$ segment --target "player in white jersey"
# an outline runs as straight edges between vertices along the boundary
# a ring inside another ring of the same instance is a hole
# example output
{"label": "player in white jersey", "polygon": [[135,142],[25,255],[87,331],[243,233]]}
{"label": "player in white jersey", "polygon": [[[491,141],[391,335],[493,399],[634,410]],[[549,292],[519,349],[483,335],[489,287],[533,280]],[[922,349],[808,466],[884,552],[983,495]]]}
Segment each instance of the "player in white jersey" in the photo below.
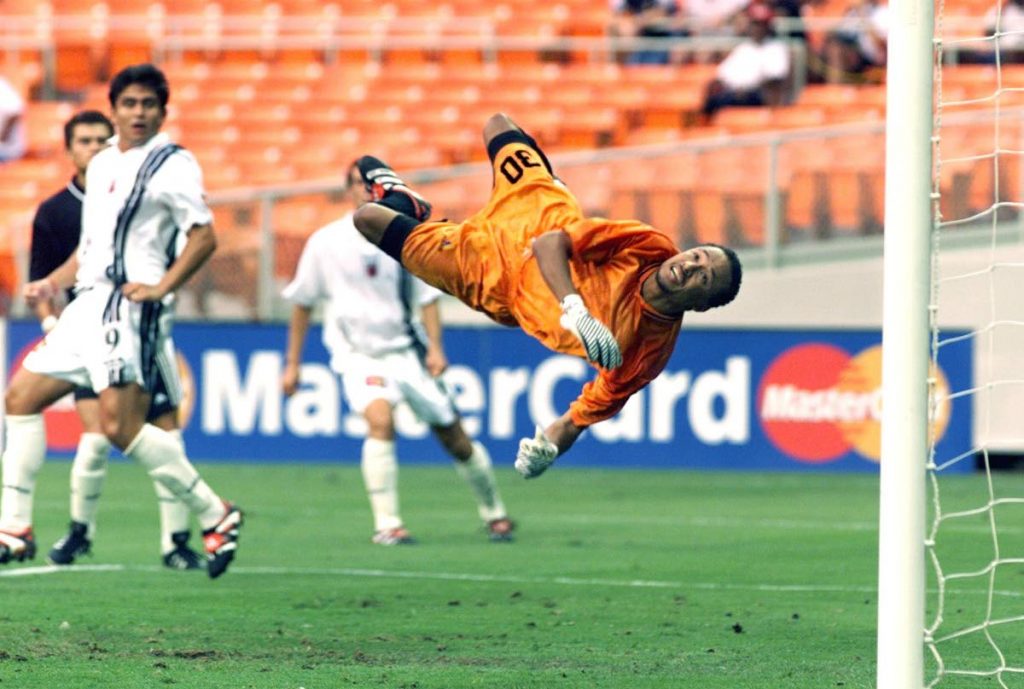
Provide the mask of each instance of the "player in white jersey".
{"label": "player in white jersey", "polygon": [[[366,419],[369,431],[362,447],[361,467],[374,519],[373,542],[384,545],[408,544],[414,541],[399,515],[398,474],[394,435],[394,407],[404,400],[419,419],[430,426],[455,463],[456,470],[470,486],[491,541],[511,541],[514,525],[507,515],[494,478],[490,456],[482,444],[470,440],[460,422],[453,403],[439,377],[448,364],[442,345],[438,301],[441,293],[410,274],[355,230],[351,213],[313,233],[304,248],[294,280],[284,289],[284,297],[293,303],[282,386],[286,395],[294,394],[299,386],[301,355],[314,304],[324,302],[323,341],[330,354],[330,367],[341,376],[348,405]],[[347,194],[357,207],[370,200],[358,168],[353,164],[346,175]]]}
{"label": "player in white jersey", "polygon": [[[64,146],[75,169],[75,175],[62,190],[40,204],[33,221],[29,280],[41,280],[67,260],[79,244],[87,165],[98,152],[106,148],[114,132],[114,124],[100,112],[88,110],[77,113],[64,124]],[[75,409],[83,426],[70,472],[70,502],[71,524],[68,532],[56,542],[46,557],[51,564],[68,565],[90,551],[95,532],[99,500],[106,477],[110,444],[101,429],[98,397],[91,388],[79,387],[74,390]],[[202,569],[206,560],[188,546],[190,512],[186,506],[158,482],[154,482],[159,501],[162,562],[171,569]],[[177,421],[177,411],[168,395],[158,391],[148,417],[156,425],[180,437]],[[37,301],[35,309],[44,333],[48,333],[56,324],[64,302],[58,299]],[[68,302],[74,296],[69,291]]]}
{"label": "player in white jersey", "polygon": [[[150,476],[187,504],[203,528],[208,576],[220,577],[235,556],[242,511],[220,497],[203,481],[172,434],[145,421],[153,394],[162,389],[172,396],[178,394],[168,368],[172,356],[170,307],[174,292],[208,259],[216,245],[211,213],[204,201],[201,172],[193,157],[160,134],[170,93],[165,76],[151,64],[122,69],[111,82],[109,98],[118,135],[88,166],[81,241],[77,253],[46,278],[26,284],[25,295],[28,302],[51,298],[56,291],[74,284],[76,297],[41,344],[26,357],[5,395],[7,440],[3,461],[3,492],[0,501],[0,563],[34,557],[35,545],[31,519],[35,477],[45,457],[45,432],[41,411],[78,385],[89,385],[99,394],[102,430],[111,443],[146,468]],[[184,248],[175,257],[178,232],[186,233]]]}

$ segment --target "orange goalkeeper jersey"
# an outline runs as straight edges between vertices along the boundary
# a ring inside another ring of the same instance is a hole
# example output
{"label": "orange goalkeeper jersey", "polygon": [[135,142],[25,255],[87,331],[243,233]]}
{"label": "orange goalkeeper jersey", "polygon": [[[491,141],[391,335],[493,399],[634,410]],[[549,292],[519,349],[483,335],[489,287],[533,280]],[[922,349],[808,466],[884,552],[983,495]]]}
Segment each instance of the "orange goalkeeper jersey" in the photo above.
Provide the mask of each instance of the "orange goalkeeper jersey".
{"label": "orange goalkeeper jersey", "polygon": [[412,272],[504,325],[517,325],[554,351],[585,357],[585,351],[578,339],[560,325],[561,308],[542,276],[531,250],[532,239],[550,230],[564,229],[572,241],[571,278],[590,312],[613,332],[623,354],[623,365],[612,371],[600,369],[597,378],[587,383],[569,409],[574,423],[584,427],[615,415],[630,396],[653,380],[662,370],[671,356],[682,319],[663,316],[646,304],[641,295],[642,281],[679,250],[664,234],[641,222],[585,218],[576,200],[566,188],[553,180],[531,146],[515,141],[502,147],[494,159],[495,184],[488,206],[463,223],[433,222],[416,227],[405,241],[401,262]]}

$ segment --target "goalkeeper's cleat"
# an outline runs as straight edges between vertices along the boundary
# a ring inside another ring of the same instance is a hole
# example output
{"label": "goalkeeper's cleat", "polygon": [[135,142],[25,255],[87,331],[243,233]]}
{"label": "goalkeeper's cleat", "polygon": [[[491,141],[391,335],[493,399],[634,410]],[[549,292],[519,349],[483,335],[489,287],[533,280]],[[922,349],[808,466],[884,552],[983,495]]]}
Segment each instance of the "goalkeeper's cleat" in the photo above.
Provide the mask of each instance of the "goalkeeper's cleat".
{"label": "goalkeeper's cleat", "polygon": [[171,534],[171,539],[174,545],[173,549],[162,556],[163,565],[169,569],[185,571],[190,570],[201,570],[206,568],[206,564],[201,555],[187,545],[190,535],[189,531],[182,531]]}
{"label": "goalkeeper's cleat", "polygon": [[513,533],[515,529],[515,523],[507,517],[490,520],[487,525],[488,534],[490,542],[510,542],[514,540]]}
{"label": "goalkeeper's cleat", "polygon": [[238,545],[239,529],[243,524],[244,520],[242,511],[231,503],[225,500],[224,505],[226,512],[220,521],[213,527],[203,531],[204,548],[207,554],[207,573],[211,579],[216,578],[223,574],[234,558]]}
{"label": "goalkeeper's cleat", "polygon": [[372,543],[385,546],[406,545],[411,545],[416,543],[416,541],[404,526],[400,526],[389,529],[383,529],[376,532],[371,539]]}
{"label": "goalkeeper's cleat", "polygon": [[411,189],[388,165],[379,159],[371,156],[362,156],[356,163],[364,182],[366,189],[374,202],[381,202],[392,193],[398,193],[406,197],[393,205],[384,203],[394,210],[410,215],[420,222],[426,221],[431,215],[432,205],[416,192]]}
{"label": "goalkeeper's cleat", "polygon": [[88,528],[86,523],[71,521],[69,532],[55,543],[49,552],[47,558],[52,565],[71,565],[78,557],[91,553],[91,542],[86,536]]}
{"label": "goalkeeper's cleat", "polygon": [[13,560],[19,562],[34,558],[36,553],[36,545],[34,535],[31,527],[27,527],[19,532],[0,530],[0,564],[5,564]]}

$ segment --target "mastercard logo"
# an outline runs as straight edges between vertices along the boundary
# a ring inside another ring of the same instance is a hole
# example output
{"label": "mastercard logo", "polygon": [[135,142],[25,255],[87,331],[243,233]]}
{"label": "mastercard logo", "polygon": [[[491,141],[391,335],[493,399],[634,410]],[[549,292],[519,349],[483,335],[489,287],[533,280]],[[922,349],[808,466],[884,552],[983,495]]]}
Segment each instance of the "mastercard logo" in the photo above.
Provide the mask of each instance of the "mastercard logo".
{"label": "mastercard logo", "polygon": [[[84,427],[77,412],[72,394],[68,394],[47,408],[43,414],[47,433],[47,446],[49,450],[62,452],[75,450]],[[178,421],[180,429],[185,429],[190,420],[195,402],[195,385],[192,370],[180,352],[176,352],[177,365],[182,392],[182,399],[178,409]],[[42,338],[32,342],[20,351],[14,361],[10,373],[11,378],[21,366],[27,354],[42,343]]]}
{"label": "mastercard logo", "polygon": [[[792,347],[775,359],[764,374],[757,395],[757,412],[766,436],[779,450],[799,461],[811,463],[827,463],[853,451],[872,461],[878,461],[881,453],[882,382],[882,346],[874,346],[854,355],[838,347],[820,342]],[[951,409],[948,398],[949,384],[944,374],[933,367],[932,375],[936,382],[936,394],[942,401],[936,412],[933,431],[935,440],[941,439],[948,425]]]}

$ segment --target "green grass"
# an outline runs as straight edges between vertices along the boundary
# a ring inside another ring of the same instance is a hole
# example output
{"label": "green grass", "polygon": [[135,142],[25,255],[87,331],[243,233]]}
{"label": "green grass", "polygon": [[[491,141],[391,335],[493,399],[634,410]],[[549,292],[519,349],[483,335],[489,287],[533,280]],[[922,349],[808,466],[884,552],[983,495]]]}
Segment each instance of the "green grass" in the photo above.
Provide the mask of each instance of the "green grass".
{"label": "green grass", "polygon": [[[837,475],[604,471],[558,468],[536,481],[524,482],[507,469],[500,470],[501,489],[520,530],[515,544],[488,544],[465,487],[447,467],[402,467],[403,516],[421,543],[407,548],[371,546],[369,512],[357,468],[202,465],[210,484],[248,510],[239,557],[220,580],[158,568],[156,512],[152,488],[139,468],[115,462],[109,477],[90,568],[48,574],[0,577],[0,689],[103,687],[281,688],[390,687],[411,689],[502,688],[866,688],[875,686],[877,476]],[[35,526],[43,551],[63,532],[66,523],[67,463],[48,463],[40,477]],[[983,484],[972,478],[954,481],[968,492]],[[1024,649],[1024,633],[1005,642]],[[8,565],[0,575],[26,569],[26,565]],[[984,529],[967,528],[963,534],[984,537]]]}

